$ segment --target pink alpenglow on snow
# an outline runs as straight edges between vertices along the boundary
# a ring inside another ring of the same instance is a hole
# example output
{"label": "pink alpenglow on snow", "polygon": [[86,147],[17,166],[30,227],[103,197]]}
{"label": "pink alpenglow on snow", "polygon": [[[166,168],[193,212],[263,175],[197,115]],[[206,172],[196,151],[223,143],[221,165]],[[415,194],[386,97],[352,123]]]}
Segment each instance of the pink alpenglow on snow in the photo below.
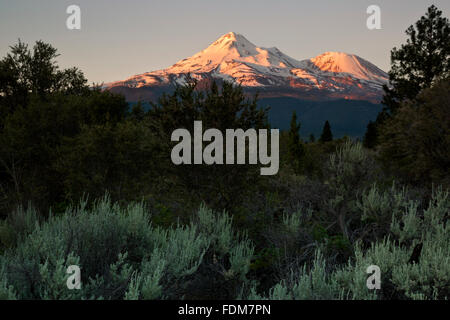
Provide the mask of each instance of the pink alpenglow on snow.
{"label": "pink alpenglow on snow", "polygon": [[366,100],[377,102],[381,99],[383,85],[388,83],[388,75],[383,71],[371,63],[353,54],[338,52],[327,52],[311,59],[297,60],[288,56],[275,47],[268,48],[258,47],[248,40],[241,34],[230,32],[220,37],[205,49],[190,57],[182,60],[167,68],[134,76],[122,81],[106,84],[107,89],[125,94],[131,100],[151,98],[154,90],[162,89],[179,84],[185,84],[188,75],[200,81],[225,80],[240,84],[248,91],[259,91],[261,96],[287,96],[315,100],[326,100],[343,98]]}

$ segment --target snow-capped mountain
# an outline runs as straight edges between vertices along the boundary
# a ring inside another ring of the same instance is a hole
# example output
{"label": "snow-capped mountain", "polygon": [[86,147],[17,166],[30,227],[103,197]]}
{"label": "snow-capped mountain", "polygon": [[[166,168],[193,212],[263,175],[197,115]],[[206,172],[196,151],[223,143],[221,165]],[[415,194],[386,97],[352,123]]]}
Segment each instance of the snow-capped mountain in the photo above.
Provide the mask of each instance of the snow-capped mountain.
{"label": "snow-capped mountain", "polygon": [[382,86],[388,82],[388,75],[371,63],[355,55],[338,52],[327,52],[314,58],[300,61],[292,58],[283,53],[277,47],[267,48],[258,47],[239,34],[231,32],[222,36],[205,49],[189,58],[180,61],[166,69],[146,73],[134,76],[122,81],[110,83],[105,86],[110,90],[122,93],[131,101],[142,100],[154,98],[161,92],[175,85],[184,83],[188,75],[201,81],[226,80],[241,84],[247,92],[258,91],[262,97],[279,97],[286,96],[312,100],[351,99],[366,100],[378,102],[382,94]]}

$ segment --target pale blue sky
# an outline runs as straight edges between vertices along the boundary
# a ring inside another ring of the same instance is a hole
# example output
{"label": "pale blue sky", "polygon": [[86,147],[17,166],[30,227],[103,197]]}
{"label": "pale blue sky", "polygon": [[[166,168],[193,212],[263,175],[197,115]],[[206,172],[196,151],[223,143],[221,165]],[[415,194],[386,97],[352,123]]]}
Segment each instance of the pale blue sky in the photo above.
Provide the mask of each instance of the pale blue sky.
{"label": "pale blue sky", "polygon": [[[340,51],[357,54],[387,71],[389,67],[389,50],[405,41],[404,30],[424,14],[429,5],[436,4],[448,18],[450,11],[450,1],[404,0],[316,0],[312,1],[290,0],[267,1],[263,0],[229,0],[225,1],[207,0],[67,0],[0,0],[0,57],[4,56],[10,46],[19,38],[28,43],[41,39],[54,45],[60,52],[59,62],[63,67],[76,66],[83,70],[90,82],[106,82],[124,79],[135,74],[165,68],[205,48],[220,36],[230,31],[239,32],[256,45],[264,47],[275,46],[295,59],[306,59],[327,51]],[[74,31],[66,29],[65,22],[67,18],[66,9],[71,4],[80,5],[82,14],[82,30]],[[366,7],[374,3],[381,7],[382,30],[369,31],[366,27]]]}

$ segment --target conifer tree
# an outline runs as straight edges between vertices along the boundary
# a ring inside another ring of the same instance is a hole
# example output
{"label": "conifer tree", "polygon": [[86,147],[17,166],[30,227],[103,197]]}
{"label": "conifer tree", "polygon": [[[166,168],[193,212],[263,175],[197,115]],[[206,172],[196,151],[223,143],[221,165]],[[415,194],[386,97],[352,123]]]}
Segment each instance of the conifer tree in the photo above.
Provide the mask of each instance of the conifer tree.
{"label": "conifer tree", "polygon": [[406,30],[406,34],[409,38],[399,49],[394,47],[391,52],[391,69],[389,72],[389,87],[385,85],[383,88],[385,92],[382,103],[384,107],[375,122],[375,126],[369,128],[372,132],[366,134],[372,135],[372,141],[375,145],[379,139],[380,131],[379,127],[383,125],[385,121],[391,117],[403,102],[415,100],[419,93],[428,88],[432,87],[437,83],[450,77],[450,23],[448,18],[442,16],[442,11],[433,5],[428,8],[427,13],[423,16],[413,25]]}
{"label": "conifer tree", "polygon": [[376,146],[377,138],[377,131],[376,122],[370,121],[367,126],[367,130],[364,137],[363,143],[364,147],[371,149],[372,149]]}
{"label": "conifer tree", "polygon": [[333,140],[333,137],[330,124],[327,119],[324,125],[322,133],[320,139],[321,142],[328,142]]}
{"label": "conifer tree", "polygon": [[442,16],[442,11],[433,5],[428,8],[427,13],[423,16],[413,25],[406,30],[406,34],[409,38],[399,49],[394,47],[391,53],[391,69],[389,72],[390,87],[384,86],[385,95],[382,102],[386,107],[385,112],[392,113],[397,109],[402,101],[415,99],[418,94],[424,89],[429,88],[439,81],[450,77],[450,26],[449,19]]}
{"label": "conifer tree", "polygon": [[289,133],[288,138],[289,136],[288,143],[288,155],[289,161],[295,171],[299,171],[301,160],[304,154],[304,148],[299,133],[301,125],[297,120],[297,116],[294,110],[291,120]]}

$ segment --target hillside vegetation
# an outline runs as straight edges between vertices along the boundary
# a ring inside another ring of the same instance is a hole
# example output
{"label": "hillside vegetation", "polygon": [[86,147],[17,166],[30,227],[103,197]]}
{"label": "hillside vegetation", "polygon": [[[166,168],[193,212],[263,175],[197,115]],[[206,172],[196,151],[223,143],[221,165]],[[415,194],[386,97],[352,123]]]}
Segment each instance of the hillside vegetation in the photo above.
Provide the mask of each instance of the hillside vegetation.
{"label": "hillside vegetation", "polygon": [[[201,120],[204,128],[268,129],[269,109],[258,106],[258,97],[247,98],[241,87],[227,82],[200,89],[194,80],[163,96],[148,109],[138,102],[131,109],[123,96],[88,85],[83,73],[76,68],[62,70],[56,63],[57,51],[50,45],[39,41],[31,48],[19,41],[0,62],[0,299],[448,299],[450,295],[450,231],[449,226],[450,102],[450,23],[433,5],[407,33],[409,38],[406,44],[392,52],[391,87],[385,89],[384,108],[375,121],[369,124],[363,142],[336,134],[333,119],[324,119],[321,131],[305,139],[301,133],[308,120],[295,111],[280,136],[280,167],[277,176],[260,176],[260,165],[173,165],[170,156],[173,145],[171,134],[175,129],[184,128],[192,133],[194,121]],[[66,269],[73,264],[81,268],[81,290],[68,290]],[[374,265],[381,269],[381,288],[374,290],[367,288],[367,268]]]}

